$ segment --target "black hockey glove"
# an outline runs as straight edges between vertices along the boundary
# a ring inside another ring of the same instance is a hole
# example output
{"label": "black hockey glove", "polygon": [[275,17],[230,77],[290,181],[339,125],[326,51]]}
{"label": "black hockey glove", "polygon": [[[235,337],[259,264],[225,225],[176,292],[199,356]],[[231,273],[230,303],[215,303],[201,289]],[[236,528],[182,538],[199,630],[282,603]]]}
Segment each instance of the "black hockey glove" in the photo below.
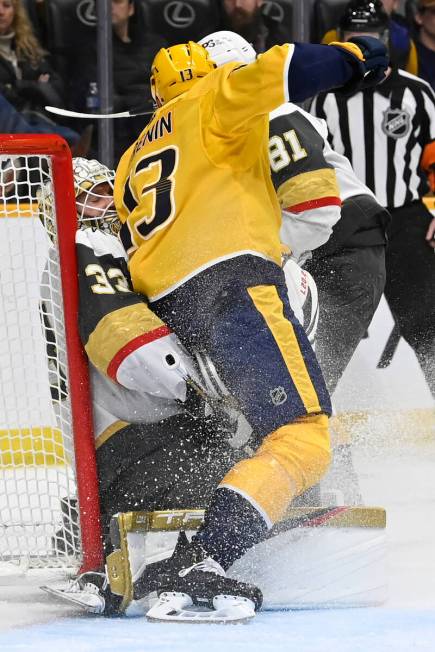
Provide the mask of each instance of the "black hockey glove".
{"label": "black hockey glove", "polygon": [[346,94],[351,94],[356,92],[376,85],[385,79],[387,70],[389,65],[389,58],[387,49],[384,43],[380,40],[376,38],[368,36],[357,36],[350,39],[346,42],[334,42],[330,44],[341,49],[350,63],[356,68],[357,73],[353,79],[336,92],[340,92]]}
{"label": "black hockey glove", "polygon": [[365,71],[363,83],[365,87],[375,85],[385,80],[386,72],[389,66],[389,57],[387,49],[384,43],[380,40],[376,38],[368,36],[359,36],[350,38],[350,42],[355,43],[361,50],[365,59],[364,63]]}

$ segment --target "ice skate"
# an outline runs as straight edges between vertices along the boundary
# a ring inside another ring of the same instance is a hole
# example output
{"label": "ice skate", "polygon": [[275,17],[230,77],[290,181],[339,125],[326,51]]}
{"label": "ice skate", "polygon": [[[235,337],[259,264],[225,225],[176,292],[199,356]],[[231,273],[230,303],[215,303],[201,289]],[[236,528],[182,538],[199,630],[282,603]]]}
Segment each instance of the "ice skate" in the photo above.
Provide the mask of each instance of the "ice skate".
{"label": "ice skate", "polygon": [[185,533],[181,531],[174,553],[169,559],[149,565],[134,586],[135,600],[155,590],[158,600],[149,610],[146,615],[149,621],[160,621],[202,623],[240,623],[252,619],[262,603],[262,593],[257,587],[228,578],[220,565],[208,556],[200,545],[188,541]]}
{"label": "ice skate", "polygon": [[84,610],[89,613],[109,616],[114,615],[119,613],[117,608],[120,601],[120,597],[111,594],[105,573],[97,572],[86,572],[71,580],[50,585],[46,585],[39,587],[44,591],[65,601],[78,605]]}

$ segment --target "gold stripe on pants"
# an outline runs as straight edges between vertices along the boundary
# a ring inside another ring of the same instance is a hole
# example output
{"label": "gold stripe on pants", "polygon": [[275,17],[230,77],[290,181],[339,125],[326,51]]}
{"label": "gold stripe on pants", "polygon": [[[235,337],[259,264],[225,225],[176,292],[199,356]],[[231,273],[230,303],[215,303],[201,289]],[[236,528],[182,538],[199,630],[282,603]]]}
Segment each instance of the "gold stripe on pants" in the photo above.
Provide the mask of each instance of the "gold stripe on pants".
{"label": "gold stripe on pants", "polygon": [[263,317],[281,353],[287,368],[307,413],[321,413],[318,396],[305,363],[294,329],[293,325],[284,315],[283,305],[275,286],[271,285],[248,287],[248,292],[256,308]]}

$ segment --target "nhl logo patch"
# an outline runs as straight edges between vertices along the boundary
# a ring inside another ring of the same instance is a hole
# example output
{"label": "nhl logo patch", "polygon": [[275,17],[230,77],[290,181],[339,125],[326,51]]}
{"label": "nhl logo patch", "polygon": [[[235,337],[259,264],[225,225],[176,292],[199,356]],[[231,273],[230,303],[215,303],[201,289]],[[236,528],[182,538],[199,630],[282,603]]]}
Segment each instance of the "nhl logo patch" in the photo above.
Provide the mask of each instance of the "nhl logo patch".
{"label": "nhl logo patch", "polygon": [[281,386],[275,388],[270,391],[270,395],[273,405],[278,406],[286,402],[287,398],[288,398],[285,389]]}
{"label": "nhl logo patch", "polygon": [[411,128],[411,117],[409,113],[402,109],[388,109],[383,114],[382,130],[389,137],[397,139],[404,137],[408,134]]}

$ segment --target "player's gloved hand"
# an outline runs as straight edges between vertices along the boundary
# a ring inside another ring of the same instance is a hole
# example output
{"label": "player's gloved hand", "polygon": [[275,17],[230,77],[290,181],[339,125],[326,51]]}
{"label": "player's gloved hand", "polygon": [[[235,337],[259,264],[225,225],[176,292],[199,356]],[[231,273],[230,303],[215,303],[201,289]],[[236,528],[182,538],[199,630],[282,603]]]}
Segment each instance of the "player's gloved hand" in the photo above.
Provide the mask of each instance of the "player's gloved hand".
{"label": "player's gloved hand", "polygon": [[389,57],[387,49],[384,43],[379,39],[369,36],[359,36],[350,38],[350,42],[356,44],[361,51],[364,57],[364,69],[365,67],[364,82],[365,86],[378,84],[384,80],[389,66]]}
{"label": "player's gloved hand", "polygon": [[377,84],[385,79],[387,70],[389,65],[389,58],[386,46],[382,41],[376,38],[368,36],[358,36],[352,38],[346,42],[332,42],[330,45],[341,49],[349,62],[353,65],[356,71],[356,76],[339,91],[349,94]]}

